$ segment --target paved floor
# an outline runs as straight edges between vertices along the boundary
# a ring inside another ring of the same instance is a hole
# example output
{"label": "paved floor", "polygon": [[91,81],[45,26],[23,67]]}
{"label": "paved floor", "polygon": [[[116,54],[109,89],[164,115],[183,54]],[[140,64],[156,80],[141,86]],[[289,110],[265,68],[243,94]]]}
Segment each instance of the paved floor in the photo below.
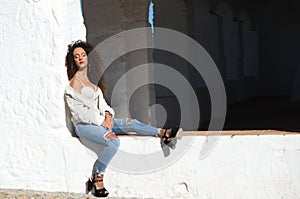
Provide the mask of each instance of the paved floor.
{"label": "paved floor", "polygon": [[[98,197],[94,197],[91,195],[76,193],[53,192],[34,191],[28,190],[12,190],[0,189],[0,198],[3,199],[95,199]],[[122,197],[108,197],[106,198],[113,199],[134,199],[136,198]]]}
{"label": "paved floor", "polygon": [[90,198],[91,199],[96,197],[92,197],[94,196],[84,194],[66,193],[54,192],[56,193],[38,191],[22,190],[12,190],[0,189],[0,198],[7,199],[57,199],[64,198],[73,199],[86,198]]}

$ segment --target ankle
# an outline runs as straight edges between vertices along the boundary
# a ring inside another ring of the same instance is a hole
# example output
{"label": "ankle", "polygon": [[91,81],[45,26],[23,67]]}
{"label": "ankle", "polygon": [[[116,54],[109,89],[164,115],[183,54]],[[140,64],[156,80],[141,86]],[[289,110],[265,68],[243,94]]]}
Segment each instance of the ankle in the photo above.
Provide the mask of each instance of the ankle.
{"label": "ankle", "polygon": [[93,181],[92,179],[94,186],[95,184],[96,189],[100,189],[104,187],[103,182],[104,178],[104,174],[100,174],[96,173],[93,175]]}
{"label": "ankle", "polygon": [[165,130],[166,129],[160,129],[160,130],[157,135],[157,137],[161,137],[159,138],[163,137]]}
{"label": "ankle", "polygon": [[96,176],[96,178],[94,180],[94,184],[96,188],[96,189],[100,189],[104,187],[103,178],[104,177]]}

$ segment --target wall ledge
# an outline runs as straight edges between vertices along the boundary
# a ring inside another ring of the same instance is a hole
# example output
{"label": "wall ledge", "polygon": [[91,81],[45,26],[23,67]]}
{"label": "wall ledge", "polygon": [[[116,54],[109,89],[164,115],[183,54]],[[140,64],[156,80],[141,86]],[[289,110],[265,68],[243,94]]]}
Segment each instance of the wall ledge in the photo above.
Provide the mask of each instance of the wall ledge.
{"label": "wall ledge", "polygon": [[[126,173],[109,166],[106,173],[105,186],[110,192],[110,197],[149,198],[265,198],[297,198],[300,194],[299,188],[300,184],[300,133],[290,134],[284,131],[266,130],[257,130],[255,131],[223,131],[216,145],[209,155],[203,159],[199,158],[201,148],[206,140],[206,131],[197,131],[192,143],[187,149],[183,156],[168,166],[143,174]],[[40,146],[34,155],[34,167],[29,156],[25,158],[17,154],[9,158],[22,160],[21,170],[8,164],[0,170],[0,189],[20,189],[39,190],[48,192],[85,193],[85,183],[91,173],[92,166],[98,155],[84,146],[78,139],[70,136],[65,129],[56,132],[55,136],[47,137],[47,142]],[[120,136],[122,150],[138,149],[135,153],[140,154],[144,161],[150,161],[143,154],[149,150],[156,150],[161,151],[159,139],[151,137],[131,136]],[[182,140],[178,140],[176,149],[170,151],[171,155],[175,153],[184,139],[189,138],[194,132],[186,131]],[[125,157],[121,164],[136,166]],[[226,135],[256,135],[254,136],[237,136],[233,138]],[[31,146],[27,145],[26,151],[32,151]]]}

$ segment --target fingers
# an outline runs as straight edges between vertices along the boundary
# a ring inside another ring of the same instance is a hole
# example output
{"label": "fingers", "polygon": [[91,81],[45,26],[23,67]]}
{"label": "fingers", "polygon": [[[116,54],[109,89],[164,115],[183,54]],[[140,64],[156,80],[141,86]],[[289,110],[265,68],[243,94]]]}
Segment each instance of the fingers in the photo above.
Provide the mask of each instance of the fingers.
{"label": "fingers", "polygon": [[107,126],[107,130],[108,128],[111,132],[114,124],[113,123],[113,122],[108,122]]}
{"label": "fingers", "polygon": [[112,130],[112,126],[113,125],[109,124],[107,126],[107,130],[108,128],[111,132]]}
{"label": "fingers", "polygon": [[105,125],[104,127],[108,130],[112,131],[113,126],[111,125]]}
{"label": "fingers", "polygon": [[114,122],[113,121],[109,121],[105,120],[104,122],[103,120],[102,126],[106,129],[112,131],[113,125],[114,127]]}
{"label": "fingers", "polygon": [[113,139],[117,139],[118,137],[115,133],[111,132],[109,133],[104,137],[109,140]]}

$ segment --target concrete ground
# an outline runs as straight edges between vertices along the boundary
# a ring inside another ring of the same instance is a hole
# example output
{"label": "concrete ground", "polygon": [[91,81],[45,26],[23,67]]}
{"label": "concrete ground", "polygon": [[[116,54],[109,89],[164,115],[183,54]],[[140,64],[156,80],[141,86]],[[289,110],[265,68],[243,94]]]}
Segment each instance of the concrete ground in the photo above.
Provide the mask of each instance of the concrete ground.
{"label": "concrete ground", "polygon": [[[0,189],[0,198],[3,199],[94,199],[98,198],[91,195],[90,195],[78,193],[74,193],[56,192],[46,192],[42,191],[22,190],[18,190],[4,189]],[[121,197],[123,198],[117,197],[108,197],[106,198],[115,199],[133,199],[135,198]]]}
{"label": "concrete ground", "polygon": [[26,190],[14,190],[8,189],[10,190],[4,189],[0,189],[0,198],[7,199],[58,199],[62,198],[66,199],[75,199],[84,198],[89,199],[96,198],[91,195],[74,193],[51,192],[36,191]]}

